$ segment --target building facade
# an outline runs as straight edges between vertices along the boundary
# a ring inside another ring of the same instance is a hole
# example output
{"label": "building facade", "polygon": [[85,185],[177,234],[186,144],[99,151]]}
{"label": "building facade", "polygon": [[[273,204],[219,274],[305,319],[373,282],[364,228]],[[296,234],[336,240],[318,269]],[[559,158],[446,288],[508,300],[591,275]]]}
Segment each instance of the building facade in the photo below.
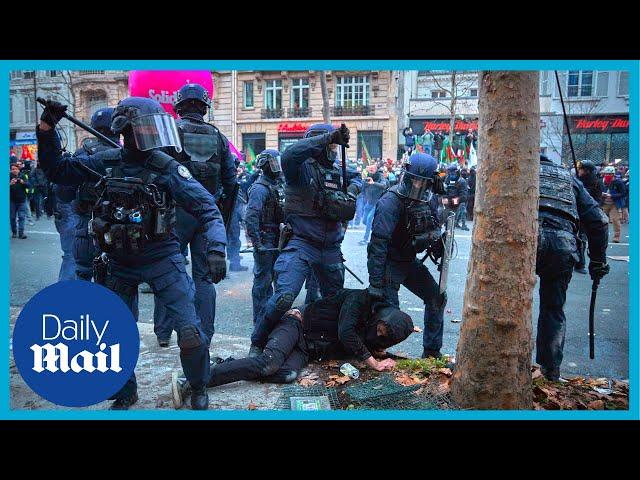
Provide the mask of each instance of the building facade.
{"label": "building facade", "polygon": [[[577,160],[588,159],[598,164],[613,162],[628,164],[629,152],[629,116],[628,71],[614,71],[576,70],[574,71],[558,71]],[[455,133],[454,148],[462,146],[462,138],[468,129],[477,130],[478,112],[479,72],[456,72],[455,80],[451,71],[409,71],[403,72],[404,99],[399,105],[399,133],[404,127],[411,126],[414,133],[421,134],[426,127],[433,131],[448,132],[451,115],[452,92],[455,92]],[[556,163],[573,164],[554,71],[540,71],[540,126],[541,130],[540,151]],[[400,147],[405,138],[399,134]]]}
{"label": "building facade", "polygon": [[[120,70],[86,70],[71,72],[71,88],[73,93],[75,116],[86,123],[90,123],[91,117],[96,110],[107,107],[115,107],[118,101],[128,96],[128,72]],[[84,139],[92,135],[79,127],[74,127],[77,140],[76,149]]]}
{"label": "building facade", "polygon": [[[36,159],[37,145],[35,131],[42,109],[37,107],[36,96],[59,101],[68,105],[72,96],[70,75],[68,71],[54,70],[38,71],[30,70],[10,71],[9,121],[10,129],[10,148],[19,159],[24,154]],[[61,137],[69,149],[75,149],[76,142],[75,131],[72,124],[65,122],[60,127]],[[69,108],[69,113],[73,113],[73,109]]]}
{"label": "building facade", "polygon": [[[320,71],[217,71],[213,73],[216,94],[213,103],[213,119],[216,125],[245,155],[249,161],[266,148],[277,149],[282,152],[290,145],[300,139],[311,124],[323,122]],[[375,159],[395,158],[397,147],[397,117],[398,73],[393,71],[326,71],[331,123],[335,125],[345,123],[351,131],[351,147],[348,152],[350,158]]]}

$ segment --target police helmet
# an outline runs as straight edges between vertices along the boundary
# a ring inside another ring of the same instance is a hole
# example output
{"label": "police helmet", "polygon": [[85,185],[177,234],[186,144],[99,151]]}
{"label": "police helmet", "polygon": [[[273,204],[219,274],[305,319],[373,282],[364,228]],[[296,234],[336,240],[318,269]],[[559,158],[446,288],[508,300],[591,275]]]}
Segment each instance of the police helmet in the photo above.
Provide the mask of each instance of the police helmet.
{"label": "police helmet", "polygon": [[266,149],[259,154],[256,158],[256,166],[261,169],[264,173],[269,174],[279,174],[282,170],[280,162],[280,151],[273,149]]}
{"label": "police helmet", "polygon": [[173,106],[175,111],[177,112],[182,104],[190,100],[201,102],[207,107],[211,107],[210,99],[207,90],[199,84],[193,83],[188,83],[179,89],[175,97],[175,100]]}
{"label": "police helmet", "polygon": [[404,165],[400,174],[399,182],[398,194],[405,197],[420,201],[429,202],[433,193],[434,177],[437,171],[437,163],[434,157],[425,153],[416,152],[412,154]]}

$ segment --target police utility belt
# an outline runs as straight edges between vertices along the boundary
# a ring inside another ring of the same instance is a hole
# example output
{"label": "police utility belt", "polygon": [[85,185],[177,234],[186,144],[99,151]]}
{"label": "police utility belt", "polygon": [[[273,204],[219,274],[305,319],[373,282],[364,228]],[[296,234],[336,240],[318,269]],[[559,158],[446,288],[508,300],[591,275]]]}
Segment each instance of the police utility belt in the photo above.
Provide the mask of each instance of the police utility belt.
{"label": "police utility belt", "polygon": [[166,193],[160,191],[154,183],[145,183],[142,179],[135,177],[113,178],[105,177],[102,193],[93,211],[93,216],[89,226],[89,231],[95,238],[103,252],[119,255],[140,253],[147,243],[164,240],[170,237],[176,220],[174,202],[167,200]]}

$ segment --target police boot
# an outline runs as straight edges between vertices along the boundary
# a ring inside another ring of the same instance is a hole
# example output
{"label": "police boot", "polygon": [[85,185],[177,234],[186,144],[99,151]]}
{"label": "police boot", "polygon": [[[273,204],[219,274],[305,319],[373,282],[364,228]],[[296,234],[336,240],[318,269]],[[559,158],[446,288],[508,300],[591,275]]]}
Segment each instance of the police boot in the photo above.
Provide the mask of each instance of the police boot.
{"label": "police boot", "polygon": [[140,289],[141,293],[153,293],[153,291],[151,287],[150,287],[148,283],[143,283]]}
{"label": "police boot", "polygon": [[584,265],[576,265],[574,268],[575,271],[582,274],[586,274],[588,273]]}
{"label": "police boot", "polygon": [[175,410],[176,409],[180,409],[183,405],[184,401],[189,393],[191,393],[191,388],[190,384],[187,380],[186,377],[178,375],[178,372],[174,371],[172,374],[172,397]]}
{"label": "police boot", "polygon": [[256,357],[262,354],[263,353],[263,349],[260,347],[256,345],[251,345],[248,355],[249,358]]}
{"label": "police boot", "polygon": [[545,378],[547,380],[553,382],[559,382],[560,380],[560,373],[559,368],[547,368],[543,366],[541,366],[541,372]]}
{"label": "police boot", "polygon": [[19,232],[19,238],[21,239],[25,239],[28,237],[23,233],[25,232]]}
{"label": "police boot", "polygon": [[168,339],[162,339],[158,338],[158,345],[163,348],[165,348],[169,347],[170,343],[170,338]]}
{"label": "police boot", "polygon": [[435,351],[424,349],[421,358],[432,358],[437,359],[441,357],[441,355],[440,351]]}
{"label": "police boot", "polygon": [[137,392],[127,397],[117,399],[113,402],[109,408],[111,410],[128,410],[130,406],[134,405],[138,401],[138,397]]}
{"label": "police boot", "polygon": [[191,406],[193,410],[207,410],[208,408],[209,400],[207,392],[205,386],[197,390],[192,390],[191,397]]}

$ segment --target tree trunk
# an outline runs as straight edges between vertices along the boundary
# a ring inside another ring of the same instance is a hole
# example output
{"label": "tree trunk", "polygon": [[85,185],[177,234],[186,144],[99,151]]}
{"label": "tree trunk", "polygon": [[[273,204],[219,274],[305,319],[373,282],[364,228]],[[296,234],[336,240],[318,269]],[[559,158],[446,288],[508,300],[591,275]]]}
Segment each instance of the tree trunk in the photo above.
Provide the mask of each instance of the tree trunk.
{"label": "tree trunk", "polygon": [[323,106],[322,108],[323,120],[325,124],[330,124],[329,96],[327,88],[326,71],[320,71],[320,78],[322,97],[322,102]]}
{"label": "tree trunk", "polygon": [[477,184],[471,257],[468,266],[460,337],[457,349],[457,362],[451,386],[452,396],[461,407],[483,409],[532,409],[531,356],[532,351],[531,324],[538,223],[537,216],[539,173],[539,125],[538,72],[493,71],[482,73],[479,106],[479,139]]}
{"label": "tree trunk", "polygon": [[451,91],[450,114],[450,123],[449,142],[454,153],[455,154],[454,144],[455,128],[456,106],[457,100],[456,75],[456,71],[452,71],[451,80]]}

